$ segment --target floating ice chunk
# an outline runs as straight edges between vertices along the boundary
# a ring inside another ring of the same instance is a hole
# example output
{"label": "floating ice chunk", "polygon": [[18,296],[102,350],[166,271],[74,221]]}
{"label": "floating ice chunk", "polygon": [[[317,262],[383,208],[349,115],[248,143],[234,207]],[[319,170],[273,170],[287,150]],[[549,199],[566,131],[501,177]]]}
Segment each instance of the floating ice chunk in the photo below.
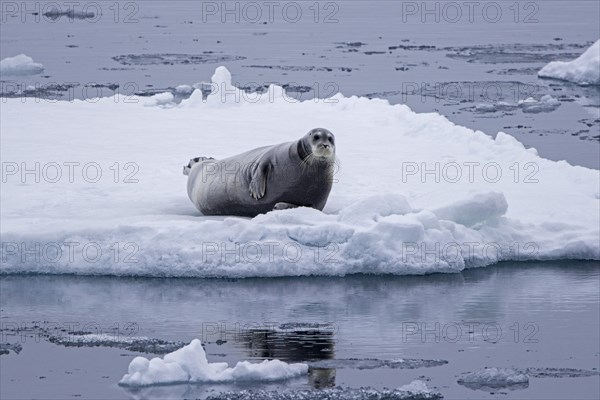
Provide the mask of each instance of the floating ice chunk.
{"label": "floating ice chunk", "polygon": [[598,40],[577,59],[570,61],[557,61],[551,62],[544,67],[538,72],[538,76],[544,78],[550,78],[568,81],[581,85],[600,85],[600,40]]}
{"label": "floating ice chunk", "polygon": [[434,393],[427,385],[424,381],[419,380],[415,380],[407,384],[402,386],[397,389],[399,391],[407,392],[415,394],[430,394]]}
{"label": "floating ice chunk", "polygon": [[596,376],[600,375],[600,372],[596,370],[590,370],[567,368],[555,368],[534,367],[530,368],[485,368],[479,371],[462,374],[457,383],[475,390],[483,390],[504,388],[513,389],[523,389],[528,387],[529,382],[529,378],[575,378]]}
{"label": "floating ice chunk", "polygon": [[544,95],[539,101],[534,99],[530,97],[525,100],[519,101],[518,105],[524,113],[532,113],[549,112],[553,111],[558,108],[561,104],[557,99],[549,95]]}
{"label": "floating ice chunk", "polygon": [[230,368],[227,363],[209,363],[200,340],[194,339],[189,345],[166,355],[162,358],[154,358],[150,360],[143,357],[137,357],[129,364],[128,373],[124,375],[119,384],[125,386],[145,386],[184,383],[207,383],[245,381],[275,381],[289,379],[303,375],[308,372],[308,366],[304,364],[288,364],[279,360],[266,360],[261,363],[256,364],[245,361],[238,362],[235,367]]}
{"label": "floating ice chunk", "polygon": [[144,105],[150,107],[155,106],[159,106],[167,108],[174,106],[174,95],[170,92],[163,92],[165,93],[160,93],[152,96],[146,101]]}
{"label": "floating ice chunk", "polygon": [[531,97],[524,100],[520,100],[517,104],[513,104],[505,102],[499,102],[487,104],[488,103],[475,105],[475,111],[480,113],[509,112],[520,108],[525,113],[533,113],[550,112],[560,107],[561,103],[555,98],[549,95],[543,95],[539,101]]}
{"label": "floating ice chunk", "polygon": [[335,332],[337,328],[336,325],[329,323],[301,323],[294,322],[290,323],[284,323],[271,328],[275,333],[312,333],[310,334],[318,333],[331,334]]}
{"label": "floating ice chunk", "polygon": [[[277,85],[271,84],[265,93],[260,94],[250,93],[233,85],[231,73],[224,67],[220,65],[215,71],[209,84],[203,83],[193,85],[197,89],[202,89],[193,92],[189,99],[182,102],[182,107],[196,107],[201,104],[211,107],[226,107],[259,104],[270,104],[280,102],[296,103],[298,101],[287,95],[284,88]],[[205,98],[203,90],[209,90]]]}
{"label": "floating ice chunk", "polygon": [[18,343],[10,344],[12,343],[0,343],[0,355],[5,355],[10,353],[10,351],[14,352],[15,354],[19,354],[22,349],[22,346]]}
{"label": "floating ice chunk", "polygon": [[497,368],[485,368],[479,371],[466,373],[462,375],[457,382],[462,385],[474,390],[482,390],[506,388],[511,389],[523,389],[528,387],[529,381],[528,376],[516,370],[507,368]]}
{"label": "floating ice chunk", "polygon": [[22,54],[12,57],[8,57],[0,61],[0,74],[5,75],[34,75],[42,73],[44,69],[43,65],[39,63],[35,63],[32,58],[24,54]]}
{"label": "floating ice chunk", "polygon": [[179,94],[184,94],[182,95],[191,94],[194,90],[194,88],[192,86],[188,85],[179,85],[175,87],[175,91]]}
{"label": "floating ice chunk", "polygon": [[183,347],[185,343],[177,341],[167,341],[159,339],[143,337],[122,336],[105,334],[80,334],[70,333],[66,335],[49,335],[48,340],[52,343],[68,347],[111,347],[146,353],[161,354],[168,353]]}
{"label": "floating ice chunk", "polygon": [[596,376],[600,375],[600,371],[596,370],[589,370],[569,368],[558,368],[536,367],[531,367],[533,368],[519,369],[520,372],[529,376],[533,378],[574,378]]}
{"label": "floating ice chunk", "polygon": [[225,67],[221,66],[215,69],[215,72],[211,78],[211,80],[213,85],[212,92],[207,99],[207,103],[213,105],[222,105],[226,104],[228,105],[235,104],[239,105],[242,100],[243,91],[232,84],[232,77],[230,72]]}
{"label": "floating ice chunk", "polygon": [[516,105],[501,101],[496,103],[484,103],[476,105],[475,111],[481,113],[488,113],[504,111],[513,111],[519,107]]}

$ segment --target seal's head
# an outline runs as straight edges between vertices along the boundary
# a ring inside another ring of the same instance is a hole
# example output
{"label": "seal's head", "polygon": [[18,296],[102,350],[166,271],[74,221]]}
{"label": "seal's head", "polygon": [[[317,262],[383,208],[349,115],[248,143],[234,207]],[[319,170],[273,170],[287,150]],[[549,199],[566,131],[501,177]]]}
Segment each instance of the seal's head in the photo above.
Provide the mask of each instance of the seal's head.
{"label": "seal's head", "polygon": [[312,161],[335,161],[335,138],[333,134],[326,129],[320,128],[315,128],[308,132],[301,141],[304,152]]}

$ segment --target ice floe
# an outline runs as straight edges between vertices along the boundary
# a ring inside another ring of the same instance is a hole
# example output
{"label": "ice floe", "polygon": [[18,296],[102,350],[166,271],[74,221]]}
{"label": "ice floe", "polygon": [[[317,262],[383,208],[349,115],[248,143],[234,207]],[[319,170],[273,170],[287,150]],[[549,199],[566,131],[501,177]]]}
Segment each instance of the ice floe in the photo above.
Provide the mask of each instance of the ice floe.
{"label": "ice floe", "polygon": [[304,364],[289,364],[279,360],[266,360],[261,363],[252,363],[245,361],[238,362],[234,367],[229,367],[227,363],[220,362],[214,363],[209,363],[200,340],[194,339],[189,345],[166,355],[162,358],[154,358],[150,360],[143,357],[137,357],[131,361],[126,375],[118,383],[123,386],[144,386],[189,383],[210,383],[248,381],[276,381],[289,379],[308,374],[308,366]]}
{"label": "ice floe", "polygon": [[554,61],[549,63],[538,72],[539,77],[563,80],[573,82],[580,85],[600,85],[600,40],[598,40],[579,57],[571,61]]}
{"label": "ice floe", "polygon": [[473,372],[465,373],[458,379],[458,383],[471,389],[478,390],[499,389],[503,388],[516,389],[524,389],[528,387],[529,383],[529,377],[526,375],[516,370],[508,368],[498,368],[492,367]]}
{"label": "ice floe", "polygon": [[42,73],[45,70],[42,64],[34,62],[32,58],[24,54],[20,54],[13,57],[9,57],[5,58],[0,61],[0,74],[5,75],[34,75]]}
{"label": "ice floe", "polygon": [[[503,131],[491,136],[456,125],[437,113],[419,114],[402,105],[391,105],[385,100],[337,95],[329,99],[299,102],[286,96],[284,89],[272,84],[264,94],[248,94],[233,86],[230,72],[219,66],[212,78],[213,93],[206,97],[199,88],[179,104],[171,104],[169,94],[150,100],[161,107],[145,107],[146,98],[134,97],[65,102],[7,100],[3,103],[1,125],[2,187],[2,241],[0,273],[46,273],[57,274],[204,277],[342,276],[350,274],[422,274],[460,271],[507,261],[577,259],[600,260],[600,198],[599,171],[545,159]],[[182,167],[192,156],[226,157],[255,147],[296,139],[315,126],[325,126],[337,135],[339,163],[331,195],[324,212],[303,208],[271,212],[250,219],[237,217],[208,217],[199,215],[187,198]]]}

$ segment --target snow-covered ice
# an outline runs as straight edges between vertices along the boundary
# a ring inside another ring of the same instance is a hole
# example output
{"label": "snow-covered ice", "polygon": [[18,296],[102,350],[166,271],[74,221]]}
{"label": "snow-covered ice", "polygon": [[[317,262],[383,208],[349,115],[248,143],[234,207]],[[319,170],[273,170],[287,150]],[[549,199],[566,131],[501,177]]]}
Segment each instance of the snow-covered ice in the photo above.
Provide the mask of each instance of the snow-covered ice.
{"label": "snow-covered ice", "polygon": [[22,348],[21,344],[17,343],[0,343],[0,355],[5,355],[10,354],[11,351],[16,354],[19,354],[22,349]]}
{"label": "snow-covered ice", "polygon": [[[332,98],[299,102],[286,97],[282,87],[272,86],[264,94],[247,94],[232,86],[230,73],[221,66],[212,78],[215,92],[205,99],[199,89],[180,104],[163,103],[160,107],[146,107],[147,98],[115,97],[86,101],[60,102],[8,99],[2,103],[1,135],[2,177],[2,273],[69,273],[73,274],[202,277],[253,277],[315,275],[338,276],[354,273],[426,274],[436,272],[459,272],[465,268],[485,266],[504,260],[600,259],[599,171],[544,159],[509,135],[501,132],[494,137],[453,124],[437,113],[416,113],[403,105],[391,105],[385,100],[338,96]],[[207,217],[199,215],[187,197],[182,167],[193,156],[225,157],[264,145],[295,140],[319,125],[331,130],[337,137],[339,164],[330,198],[324,212],[303,208],[271,212],[252,219],[236,217]]]}
{"label": "snow-covered ice", "polygon": [[550,95],[544,95],[538,100],[529,96],[526,100],[520,100],[518,103],[514,104],[502,101],[493,103],[482,103],[475,106],[475,112],[482,113],[509,112],[519,109],[525,113],[532,113],[551,112],[557,109],[561,105],[560,101]]}
{"label": "snow-covered ice", "polygon": [[322,360],[311,362],[308,366],[316,368],[325,368],[342,369],[346,368],[362,370],[367,369],[389,368],[394,369],[408,369],[427,368],[441,366],[448,364],[449,361],[437,359],[394,359],[390,360],[372,359],[357,359],[340,359]]}
{"label": "snow-covered ice", "polygon": [[170,107],[174,106],[173,102],[174,98],[173,94],[169,92],[160,93],[152,96],[147,100],[146,99],[145,105],[150,107],[157,106]]}
{"label": "snow-covered ice", "polygon": [[519,372],[523,373],[532,378],[576,378],[585,377],[596,376],[600,375],[600,373],[597,369],[593,370],[578,369],[574,368],[554,367],[529,367],[531,368],[519,369]]}
{"label": "snow-covered ice", "polygon": [[190,94],[192,93],[194,89],[192,86],[188,85],[179,85],[175,87],[175,91],[178,93],[185,94]]}
{"label": "snow-covered ice", "polygon": [[190,344],[164,356],[164,358],[154,358],[150,360],[143,357],[137,357],[131,361],[126,375],[120,380],[119,384],[125,386],[143,386],[188,383],[209,383],[247,381],[276,381],[290,379],[307,374],[309,367],[305,364],[289,364],[279,360],[266,360],[261,363],[252,363],[245,361],[238,362],[234,367],[230,368],[227,363],[209,363],[200,340],[194,339]]}
{"label": "snow-covered ice", "polygon": [[472,372],[461,374],[457,382],[462,385],[474,390],[484,390],[505,388],[512,389],[524,389],[528,387],[530,378],[576,378],[596,376],[600,375],[600,371],[569,368],[551,368],[543,367],[521,368],[503,368],[491,367]]}
{"label": "snow-covered ice", "polygon": [[551,62],[545,66],[538,72],[538,76],[545,78],[551,78],[569,81],[582,85],[600,85],[600,40],[598,40],[577,59],[570,61],[557,61]]}
{"label": "snow-covered ice", "polygon": [[483,103],[475,105],[475,111],[481,113],[490,113],[504,111],[510,112],[515,110],[519,107],[518,104],[513,104],[503,101],[492,103]]}
{"label": "snow-covered ice", "polygon": [[163,354],[168,353],[183,347],[185,343],[177,341],[168,341],[160,339],[144,337],[122,336],[106,334],[84,334],[80,335],[74,334],[68,334],[66,335],[49,335],[48,340],[52,343],[68,347],[106,347],[121,348],[144,353]]}
{"label": "snow-covered ice", "polygon": [[516,370],[507,368],[498,368],[492,367],[473,372],[465,373],[458,379],[458,383],[472,389],[479,389],[484,390],[506,388],[525,388],[529,385],[529,380],[528,376]]}
{"label": "snow-covered ice", "polygon": [[401,386],[396,390],[415,394],[431,394],[435,392],[430,389],[424,381],[418,380],[414,380],[408,384]]}
{"label": "snow-covered ice", "polygon": [[246,390],[238,392],[226,392],[209,396],[206,400],[320,400],[324,399],[333,400],[438,400],[444,398],[441,394],[429,388],[426,383],[420,380],[415,380],[408,384],[396,389],[389,389],[377,390],[369,387],[365,388],[345,388],[339,387],[316,390],[300,390],[270,391],[260,390],[254,391]]}
{"label": "snow-covered ice", "polygon": [[5,58],[0,61],[0,74],[5,75],[34,75],[42,73],[45,70],[42,64],[34,62],[32,58],[24,54],[20,54],[13,57],[9,57]]}
{"label": "snow-covered ice", "polygon": [[562,104],[557,99],[549,95],[544,95],[538,100],[530,97],[524,100],[519,101],[518,105],[524,113],[530,113],[551,112],[557,108]]}

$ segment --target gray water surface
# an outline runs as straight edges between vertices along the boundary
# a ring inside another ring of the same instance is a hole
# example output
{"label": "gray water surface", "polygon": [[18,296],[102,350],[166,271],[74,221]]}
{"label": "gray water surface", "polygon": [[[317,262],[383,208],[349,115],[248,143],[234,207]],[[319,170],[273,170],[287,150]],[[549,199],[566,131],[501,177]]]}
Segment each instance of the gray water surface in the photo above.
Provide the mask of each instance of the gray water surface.
{"label": "gray water surface", "polygon": [[[530,399],[599,398],[600,377],[596,374],[600,365],[600,270],[597,263],[573,262],[507,264],[455,273],[416,277],[350,276],[343,278],[295,278],[224,280],[168,279],[56,276],[3,276],[0,285],[2,341],[22,345],[22,351],[1,355],[1,398],[168,398],[203,398],[212,393],[245,389],[296,390],[337,386],[350,387],[396,388],[418,378],[427,381],[447,398],[489,398]],[[56,343],[56,336],[70,341],[82,331],[159,339],[167,343],[186,343],[197,337],[205,343],[209,362],[226,361],[231,365],[240,360],[280,359],[290,362],[307,362],[311,367],[310,376],[279,384],[179,385],[134,391],[116,386],[135,355],[150,357],[165,353],[142,347],[133,350],[99,342],[79,347]],[[539,368],[531,373],[527,388],[474,389],[457,384],[459,375],[486,367]],[[41,328],[54,334],[51,342]]]}
{"label": "gray water surface", "polygon": [[[336,93],[384,98],[393,103],[407,104],[417,112],[439,112],[456,123],[494,135],[500,130],[514,135],[528,147],[536,147],[543,157],[600,169],[600,87],[582,87],[564,82],[537,78],[537,71],[551,60],[573,60],[600,37],[600,4],[597,0],[516,2],[481,2],[472,12],[463,5],[467,2],[414,2],[383,0],[368,1],[274,2],[279,5],[271,12],[260,2],[249,2],[259,6],[260,19],[240,2],[213,2],[178,0],[165,2],[145,0],[115,2],[78,3],[74,10],[96,12],[93,18],[49,18],[42,15],[58,3],[64,12],[68,7],[61,3],[43,2],[14,2],[19,8],[3,12],[0,28],[0,59],[25,53],[46,67],[42,74],[29,77],[1,76],[0,97],[57,99],[89,98],[121,94],[119,101],[131,101],[130,94],[149,95],[169,90],[174,92],[177,85],[207,82],[217,66],[224,65],[232,72],[234,83],[250,91],[264,89],[270,82],[283,85],[292,99],[326,98]],[[520,109],[476,112],[477,105],[495,106],[499,102],[517,103],[529,97],[538,99],[549,94],[560,101],[560,107],[538,113],[525,112]],[[461,5],[457,15],[446,3]],[[299,7],[299,18],[292,12]]]}

